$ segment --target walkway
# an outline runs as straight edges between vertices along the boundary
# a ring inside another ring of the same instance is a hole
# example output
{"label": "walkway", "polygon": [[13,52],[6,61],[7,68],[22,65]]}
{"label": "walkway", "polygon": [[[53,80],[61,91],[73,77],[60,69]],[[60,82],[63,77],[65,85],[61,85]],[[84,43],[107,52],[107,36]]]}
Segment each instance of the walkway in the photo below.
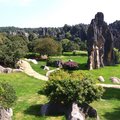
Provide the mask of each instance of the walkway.
{"label": "walkway", "polygon": [[33,70],[29,63],[28,62],[24,60],[20,60],[20,62],[19,60],[17,64],[20,68],[21,69],[22,69],[24,73],[26,73],[28,75],[41,80],[47,81],[48,79],[49,78],[45,76],[40,74]]}
{"label": "walkway", "polygon": [[97,84],[97,85],[108,88],[115,88],[120,89],[120,85],[108,84]]}

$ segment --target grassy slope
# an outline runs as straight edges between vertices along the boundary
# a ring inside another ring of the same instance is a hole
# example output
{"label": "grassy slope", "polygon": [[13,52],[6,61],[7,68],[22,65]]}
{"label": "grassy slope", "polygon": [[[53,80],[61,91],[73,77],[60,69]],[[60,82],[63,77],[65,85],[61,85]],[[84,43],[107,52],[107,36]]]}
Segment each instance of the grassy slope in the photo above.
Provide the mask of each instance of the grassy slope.
{"label": "grassy slope", "polygon": [[[47,102],[47,98],[43,95],[42,94],[38,94],[38,91],[42,89],[44,86],[45,82],[34,78],[29,77],[26,75],[22,73],[16,73],[11,74],[0,74],[0,81],[6,81],[11,83],[14,87],[16,91],[18,98],[16,105],[14,107],[14,120],[56,120],[62,120],[65,118],[63,117],[42,117],[38,116],[38,114],[40,110],[40,104],[43,104]],[[120,95],[119,97],[120,90],[115,89],[107,89],[101,101],[93,102],[91,105],[95,108],[96,108],[98,112],[101,119],[102,120],[119,120],[120,116]],[[109,67],[109,66],[96,70],[92,70],[92,71],[85,70],[86,72],[90,72],[94,74],[95,78],[96,77],[100,75],[103,75],[106,81],[106,83],[110,83],[109,78],[111,76],[115,76],[120,77],[119,73],[120,67],[120,65],[116,65],[118,66],[113,66]],[[87,55],[86,57],[84,53],[82,53],[82,56],[71,56],[71,53],[70,53],[65,56],[61,56],[60,58],[66,61],[69,59],[72,59],[77,62],[80,63],[81,69],[86,69],[85,66],[85,65],[87,61]],[[41,68],[39,71],[39,69],[41,65],[45,65],[45,62],[41,62],[41,60],[38,65],[36,65],[32,64],[32,67],[37,71],[40,73],[45,74],[45,70],[44,72]]]}
{"label": "grassy slope", "polygon": [[[1,74],[0,77],[0,81],[6,81],[11,83],[14,87],[16,91],[18,98],[16,105],[14,107],[14,120],[51,120],[64,120],[64,117],[42,117],[38,116],[40,109],[40,104],[43,104],[47,102],[48,101],[46,97],[44,95],[40,94],[38,94],[38,91],[42,89],[44,86],[45,82],[43,81],[32,78],[22,73],[16,73],[18,74],[13,73],[15,74]],[[107,89],[101,101],[93,102],[91,105],[95,108],[96,108],[98,112],[101,119],[102,120],[119,120],[120,116],[120,98],[119,94],[120,90],[118,89]]]}
{"label": "grassy slope", "polygon": [[29,77],[26,75],[22,73],[15,73],[17,74],[13,73],[15,74],[0,74],[0,81],[6,81],[12,84],[16,91],[18,98],[16,105],[14,107],[14,120],[60,120],[64,117],[42,117],[38,116],[40,109],[40,104],[43,104],[47,102],[47,98],[43,95],[39,95],[38,92],[40,90],[44,87],[45,82],[40,80],[39,80]]}

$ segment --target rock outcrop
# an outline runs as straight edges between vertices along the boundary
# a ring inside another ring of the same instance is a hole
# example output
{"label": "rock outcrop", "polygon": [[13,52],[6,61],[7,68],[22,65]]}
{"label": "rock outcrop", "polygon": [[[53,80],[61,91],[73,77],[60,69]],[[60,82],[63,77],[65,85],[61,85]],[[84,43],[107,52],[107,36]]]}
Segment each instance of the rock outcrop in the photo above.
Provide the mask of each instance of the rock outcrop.
{"label": "rock outcrop", "polygon": [[91,23],[88,28],[87,35],[87,39],[88,55],[88,66],[90,70],[93,69],[99,68],[104,66],[105,65],[110,65],[114,63],[113,46],[113,36],[109,28],[106,23],[105,21],[104,23],[104,17],[103,13],[99,12],[95,15],[95,19],[92,19]]}
{"label": "rock outcrop", "polygon": [[61,103],[48,103],[41,106],[40,113],[42,116],[48,116],[61,115],[65,115],[66,119],[67,120],[84,120],[89,117],[89,118],[93,118],[97,120],[99,120],[99,118],[97,114],[97,111],[89,105],[86,103],[82,103],[84,104],[79,105],[75,102],[74,102],[68,106],[65,105]]}
{"label": "rock outcrop", "polygon": [[12,120],[13,112],[14,111],[10,108],[6,109],[0,106],[0,120]]}

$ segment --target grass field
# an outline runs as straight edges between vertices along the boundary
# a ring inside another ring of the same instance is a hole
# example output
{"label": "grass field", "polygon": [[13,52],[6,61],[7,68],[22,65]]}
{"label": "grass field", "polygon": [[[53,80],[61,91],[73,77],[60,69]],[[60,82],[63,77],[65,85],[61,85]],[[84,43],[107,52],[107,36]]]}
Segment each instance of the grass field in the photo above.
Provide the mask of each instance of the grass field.
{"label": "grass field", "polygon": [[[42,90],[45,84],[45,82],[28,76],[23,73],[13,73],[11,74],[0,74],[0,81],[4,81],[8,82],[13,86],[16,91],[17,96],[18,98],[16,103],[13,108],[14,112],[13,120],[65,120],[64,116],[55,116],[43,117],[39,115],[40,109],[40,105],[48,102],[48,101],[47,97],[41,94],[38,94],[39,91]],[[96,101],[91,104],[93,107],[97,109],[100,119],[101,120],[120,120],[120,89],[106,89],[106,91],[100,101]],[[64,56],[60,56],[60,59],[66,61],[69,59],[71,59],[79,63],[80,63],[81,67],[79,71],[82,69],[84,71],[92,73],[96,78],[100,75],[103,75],[105,79],[106,83],[112,83],[109,81],[109,77],[111,76],[115,76],[120,77],[119,73],[120,69],[120,65],[113,66],[109,66],[96,70],[88,71],[85,66],[86,64],[87,58],[86,53],[82,53],[82,55],[80,56],[71,56],[70,52],[68,55],[67,52]],[[45,74],[46,71],[44,71],[41,69],[39,69],[41,65],[45,65],[45,62],[41,62],[41,60],[38,65],[33,65],[31,62],[32,67],[37,71],[40,73]],[[52,59],[59,57],[57,56]]]}

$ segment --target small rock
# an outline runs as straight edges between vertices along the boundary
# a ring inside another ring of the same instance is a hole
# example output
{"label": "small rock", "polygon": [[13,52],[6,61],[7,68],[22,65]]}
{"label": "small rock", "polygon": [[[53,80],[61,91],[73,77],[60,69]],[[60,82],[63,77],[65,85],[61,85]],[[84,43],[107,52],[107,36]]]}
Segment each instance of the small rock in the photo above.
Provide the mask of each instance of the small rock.
{"label": "small rock", "polygon": [[118,83],[120,83],[120,79],[116,77],[111,77],[110,80],[114,83],[120,84]]}
{"label": "small rock", "polygon": [[44,66],[44,70],[50,71],[49,70],[51,69],[47,66]]}
{"label": "small rock", "polygon": [[98,79],[100,82],[105,82],[104,78],[102,77],[104,76],[99,76]]}

